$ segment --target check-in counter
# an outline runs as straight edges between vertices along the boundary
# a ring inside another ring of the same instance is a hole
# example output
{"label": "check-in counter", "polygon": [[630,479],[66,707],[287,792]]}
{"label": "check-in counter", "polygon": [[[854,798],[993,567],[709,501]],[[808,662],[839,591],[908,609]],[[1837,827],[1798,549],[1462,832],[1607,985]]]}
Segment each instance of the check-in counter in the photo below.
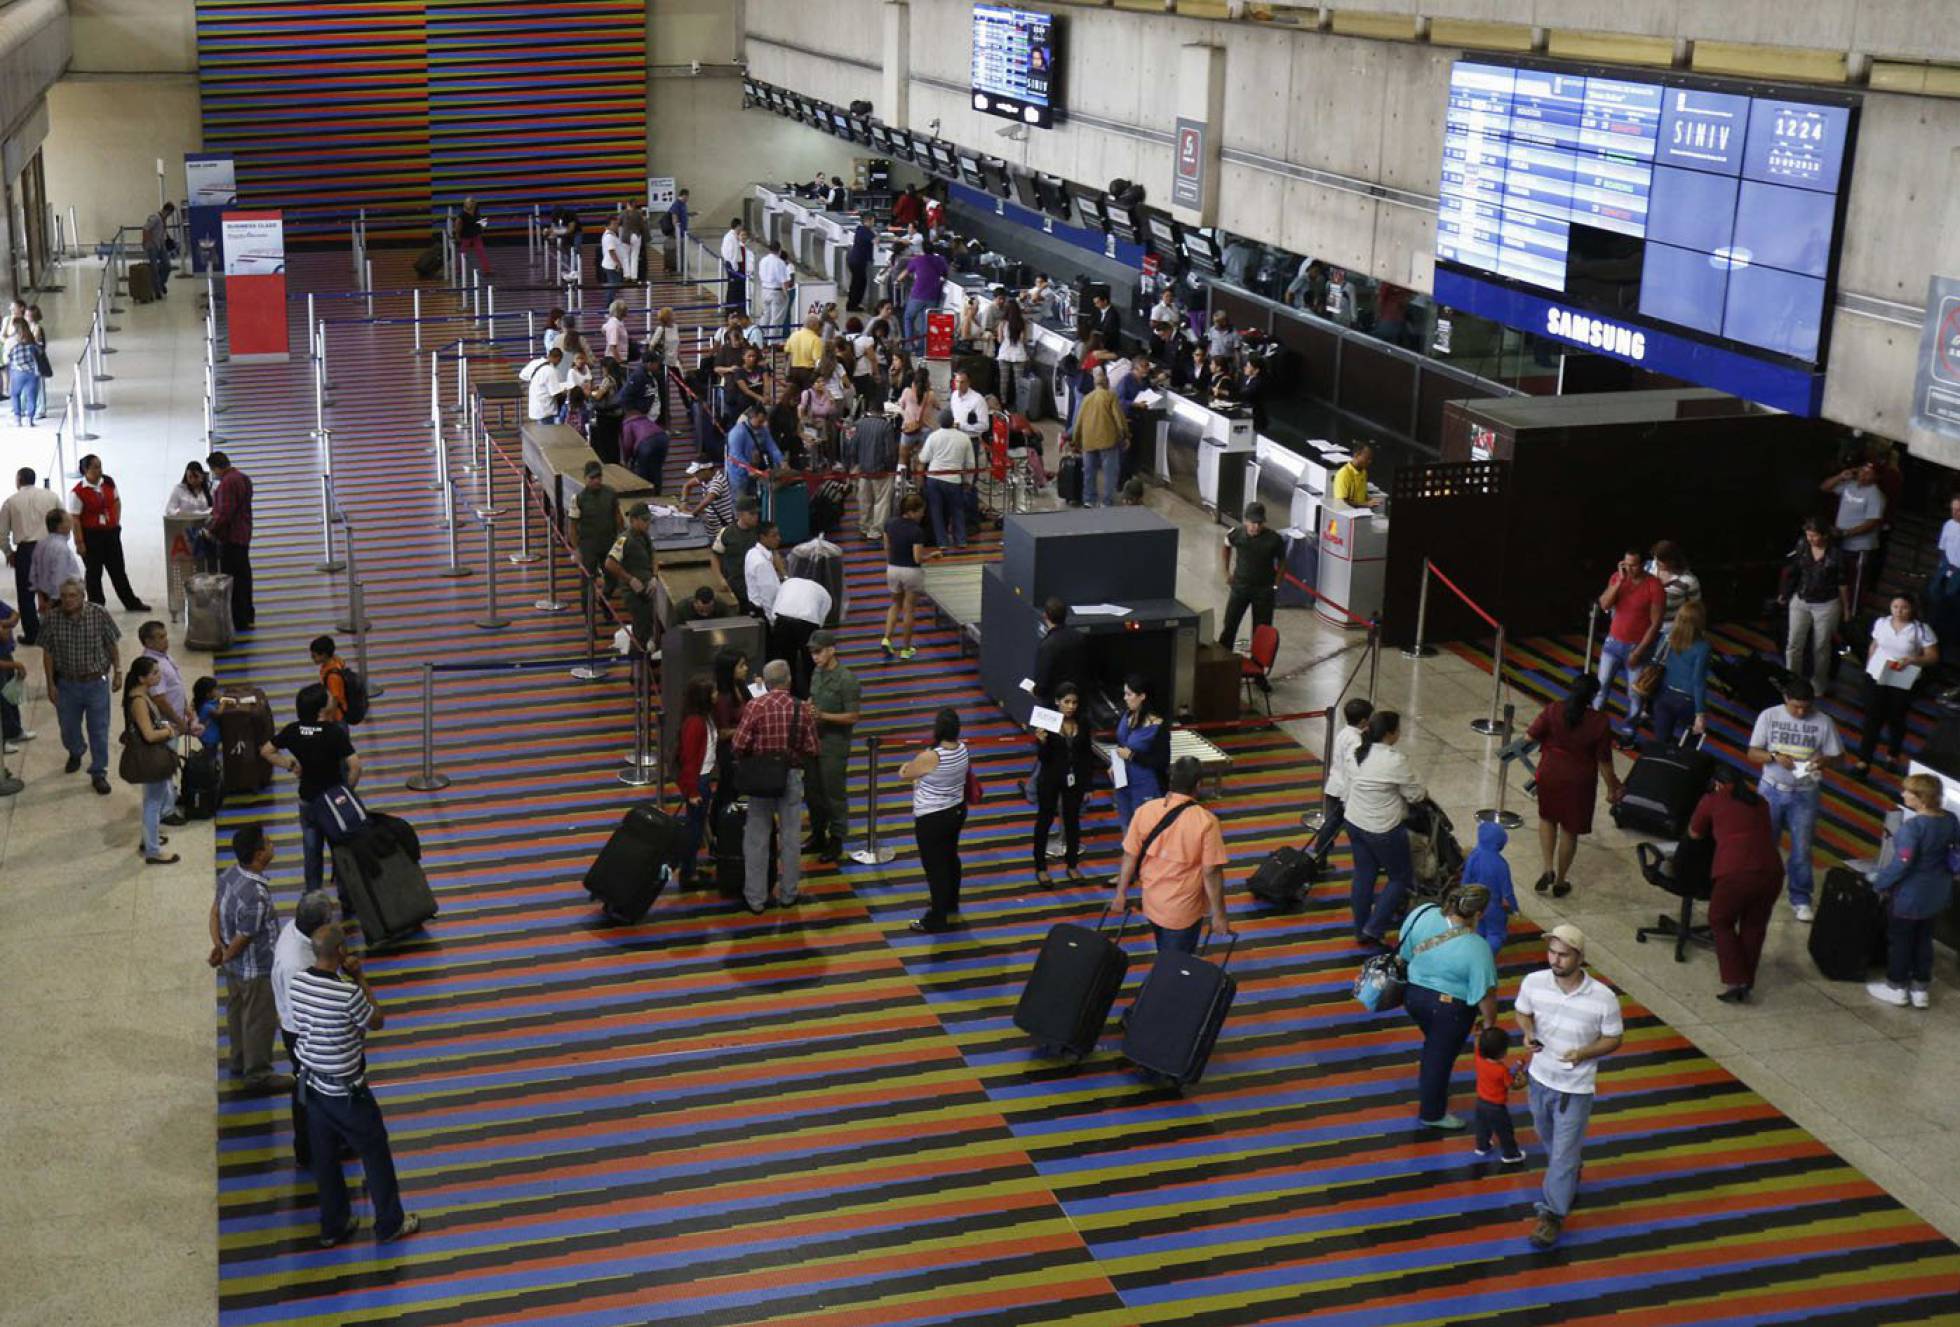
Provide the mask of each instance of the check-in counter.
{"label": "check-in counter", "polygon": [[583,485],[584,465],[599,458],[583,436],[570,426],[526,420],[521,427],[522,448],[525,466],[556,513],[562,513],[571,495]]}

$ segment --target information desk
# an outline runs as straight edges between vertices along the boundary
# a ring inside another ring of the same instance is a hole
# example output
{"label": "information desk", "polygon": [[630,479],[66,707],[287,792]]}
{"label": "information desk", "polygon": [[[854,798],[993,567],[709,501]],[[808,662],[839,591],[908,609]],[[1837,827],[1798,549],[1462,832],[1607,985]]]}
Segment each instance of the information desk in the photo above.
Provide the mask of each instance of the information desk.
{"label": "information desk", "polygon": [[1387,518],[1365,508],[1352,508],[1335,502],[1324,506],[1319,524],[1317,587],[1326,599],[1316,601],[1316,612],[1323,620],[1336,625],[1351,625],[1350,619],[1335,606],[1345,607],[1348,613],[1364,619],[1380,614],[1383,604],[1389,532]]}

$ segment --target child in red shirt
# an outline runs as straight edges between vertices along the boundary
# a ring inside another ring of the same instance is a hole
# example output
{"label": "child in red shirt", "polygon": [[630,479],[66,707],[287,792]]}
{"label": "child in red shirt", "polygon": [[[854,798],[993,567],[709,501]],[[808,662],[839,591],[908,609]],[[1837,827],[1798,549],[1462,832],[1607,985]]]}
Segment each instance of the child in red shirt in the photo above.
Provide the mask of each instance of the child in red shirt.
{"label": "child in red shirt", "polygon": [[1500,1159],[1504,1164],[1521,1164],[1525,1158],[1517,1143],[1508,1106],[1508,1090],[1523,1085],[1524,1067],[1505,1063],[1510,1043],[1510,1033],[1499,1027],[1492,1026],[1482,1029],[1475,1044],[1476,1104],[1473,1155],[1481,1159],[1490,1156],[1493,1135],[1501,1146]]}

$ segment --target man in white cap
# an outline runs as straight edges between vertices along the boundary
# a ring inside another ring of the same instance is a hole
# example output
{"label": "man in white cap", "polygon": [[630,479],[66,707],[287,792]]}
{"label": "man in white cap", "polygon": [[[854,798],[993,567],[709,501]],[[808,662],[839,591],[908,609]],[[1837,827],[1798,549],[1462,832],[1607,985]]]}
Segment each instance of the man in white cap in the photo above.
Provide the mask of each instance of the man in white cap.
{"label": "man in white cap", "polygon": [[1527,974],[1520,985],[1514,1007],[1526,1044],[1535,1052],[1529,1066],[1529,1104],[1535,1128],[1548,1154],[1537,1221],[1529,1237],[1535,1247],[1548,1250],[1557,1243],[1577,1191],[1583,1140],[1596,1092],[1597,1061],[1621,1047],[1624,1030],[1617,994],[1584,970],[1585,936],[1575,925],[1563,924],[1552,929],[1547,942],[1548,969]]}

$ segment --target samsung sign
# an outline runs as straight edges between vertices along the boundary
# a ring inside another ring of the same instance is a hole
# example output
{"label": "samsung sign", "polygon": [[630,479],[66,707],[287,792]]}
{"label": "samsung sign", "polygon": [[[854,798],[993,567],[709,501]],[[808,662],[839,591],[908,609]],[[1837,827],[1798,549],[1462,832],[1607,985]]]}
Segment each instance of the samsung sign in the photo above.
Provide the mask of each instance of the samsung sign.
{"label": "samsung sign", "polygon": [[1824,375],[1812,369],[1648,327],[1641,327],[1577,311],[1562,303],[1534,295],[1439,264],[1434,275],[1434,295],[1438,305],[1474,313],[1504,325],[1528,331],[1658,373],[1709,387],[1795,415],[1814,417],[1821,409]]}

